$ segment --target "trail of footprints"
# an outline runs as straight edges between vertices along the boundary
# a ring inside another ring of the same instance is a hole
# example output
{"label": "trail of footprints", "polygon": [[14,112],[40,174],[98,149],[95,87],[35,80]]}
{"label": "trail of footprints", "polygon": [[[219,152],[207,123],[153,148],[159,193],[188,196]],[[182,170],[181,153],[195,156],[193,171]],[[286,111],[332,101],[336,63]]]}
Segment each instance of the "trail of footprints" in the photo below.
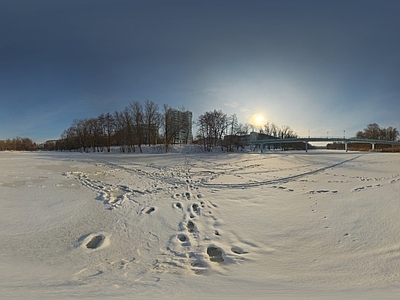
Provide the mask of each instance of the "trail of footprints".
{"label": "trail of footprints", "polygon": [[64,175],[69,178],[74,178],[84,186],[98,193],[97,200],[102,200],[104,204],[108,206],[110,210],[120,207],[125,200],[130,200],[136,202],[134,199],[135,196],[150,194],[156,194],[164,189],[159,187],[158,187],[157,183],[153,184],[153,189],[145,189],[143,190],[133,189],[126,185],[120,184],[112,184],[103,182],[97,179],[91,178],[97,175],[106,175],[110,173],[116,172],[118,170],[110,170],[112,171],[94,173],[92,174],[87,174],[83,172],[65,172]]}
{"label": "trail of footprints", "polygon": [[219,232],[215,227],[217,219],[214,215],[213,211],[218,206],[210,201],[204,200],[201,194],[194,195],[188,191],[181,194],[176,193],[171,197],[175,200],[179,200],[173,203],[173,208],[183,213],[183,217],[178,227],[179,229],[177,233],[171,236],[167,246],[167,251],[173,255],[176,265],[185,268],[189,265],[191,271],[195,274],[202,274],[212,269],[212,263],[225,264],[233,261],[232,256],[238,256],[249,253],[236,246],[231,247],[230,252],[225,251],[223,246],[218,246],[211,241],[214,240],[220,244],[226,244],[221,241],[221,236]]}
{"label": "trail of footprints", "polygon": [[[350,191],[354,192],[358,192],[368,190],[372,188],[379,188],[384,185],[383,181],[389,180],[388,183],[390,184],[394,184],[400,181],[400,174],[396,174],[391,176],[390,178],[384,177],[379,178],[375,177],[376,178],[371,178],[360,176],[349,177],[350,179],[338,180],[328,180],[327,183],[348,183],[351,179],[355,179],[364,182],[380,182],[375,184],[370,184],[363,186],[354,188]],[[309,199],[313,199],[310,196],[320,194],[327,194],[331,193],[336,194],[340,192],[338,190],[320,189],[318,190],[313,190],[307,191],[310,195]],[[338,243],[342,243],[347,240],[352,242],[356,242],[359,240],[356,238],[351,236],[349,232],[344,232],[341,237],[337,240]],[[317,198],[311,206],[311,211],[313,214],[318,212],[323,213],[323,211],[319,210],[317,211],[317,207],[319,199]],[[326,221],[329,218],[324,214],[322,219]],[[328,230],[332,227],[328,226],[323,227]],[[300,180],[306,182],[308,180]],[[335,174],[334,174],[334,176],[340,176]],[[343,177],[345,175],[340,175]]]}
{"label": "trail of footprints", "polygon": [[[170,269],[172,265],[176,269],[188,270],[197,275],[204,274],[214,269],[217,269],[226,264],[244,260],[243,256],[249,252],[237,246],[233,246],[229,249],[225,249],[228,244],[215,225],[218,223],[218,219],[214,216],[214,210],[219,207],[211,201],[204,200],[201,193],[194,194],[190,191],[186,191],[182,193],[175,193],[170,197],[173,199],[171,207],[178,213],[182,214],[182,218],[177,227],[177,232],[170,237],[166,246],[166,250],[169,255],[167,259],[157,260],[153,266],[155,270],[163,270]],[[155,211],[154,206],[142,209],[144,213],[149,215]]]}
{"label": "trail of footprints", "polygon": [[[171,266],[175,268],[189,270],[195,274],[203,274],[214,269],[218,269],[226,264],[244,260],[243,255],[250,253],[237,246],[227,247],[229,243],[215,226],[218,222],[213,211],[219,207],[211,201],[204,200],[202,194],[198,192],[198,187],[195,186],[189,173],[182,172],[179,179],[180,184],[175,180],[171,189],[177,191],[183,187],[186,191],[172,194],[172,203],[171,208],[182,214],[182,219],[177,226],[178,231],[170,237],[166,245],[166,250],[169,255],[169,259],[155,260],[154,269],[163,270],[167,268],[161,265],[168,265],[169,270]],[[67,172],[63,174],[69,178],[74,178],[84,186],[96,191],[99,195],[96,199],[101,200],[111,209],[121,207],[124,200],[128,199],[134,201],[141,206],[140,213],[144,216],[153,214],[157,208],[153,206],[146,206],[146,202],[136,202],[135,197],[167,190],[168,189],[144,190],[135,190],[126,185],[106,183],[94,178],[108,173],[106,172],[88,174],[81,172]],[[90,250],[97,250],[103,248],[106,236],[99,234],[86,239],[80,246]],[[83,276],[89,271],[82,271],[79,277]],[[89,276],[101,275],[105,269],[103,271]],[[119,169],[113,169],[108,172],[115,172]],[[151,179],[155,180],[152,175]]]}
{"label": "trail of footprints", "polygon": [[[81,172],[68,172],[63,174],[69,178],[74,178],[84,186],[85,186],[99,193],[98,200],[102,200],[111,209],[121,207],[123,202],[127,199],[135,202],[141,206],[142,216],[151,215],[156,211],[156,206],[146,206],[145,202],[138,203],[134,197],[153,194],[164,191],[173,190],[171,208],[182,215],[181,221],[177,225],[177,230],[166,242],[166,250],[168,257],[156,261],[154,269],[164,270],[172,267],[178,269],[190,270],[193,274],[203,274],[213,270],[219,270],[228,264],[244,260],[249,252],[235,245],[230,246],[232,238],[226,238],[225,233],[220,230],[216,213],[219,207],[211,201],[203,198],[196,185],[212,188],[210,193],[214,194],[218,192],[218,187],[224,188],[231,185],[206,185],[220,174],[202,171],[194,175],[201,177],[198,181],[193,181],[189,171],[175,169],[171,170],[161,169],[154,173],[137,170],[133,172],[151,180],[152,187],[142,190],[135,190],[127,185],[107,183],[97,179],[97,175],[105,175],[109,173],[128,170],[114,168],[110,171],[88,174]],[[101,249],[105,244],[106,239],[104,235],[98,234],[85,241],[84,247],[91,250]],[[290,179],[285,179],[270,182],[274,188],[291,192],[294,190],[283,185]],[[309,195],[318,194],[338,193],[338,190],[320,189],[308,191]],[[374,187],[380,187],[381,183],[367,185],[352,190],[356,192]],[[400,174],[389,179],[390,184],[400,182]],[[360,176],[359,181],[366,182],[371,180]],[[340,180],[327,182],[344,183],[349,181]],[[121,267],[125,268],[128,264],[121,260]],[[248,183],[242,186],[248,188],[254,184]],[[343,238],[348,237],[349,233],[344,233]],[[164,184],[164,188],[160,187],[159,183]],[[312,213],[316,212],[312,205]],[[261,185],[257,181],[254,185]],[[178,192],[181,188],[184,192]],[[248,243],[248,247],[254,247]],[[299,181],[306,181],[304,178]],[[187,168],[186,164],[183,168]]]}
{"label": "trail of footprints", "polygon": [[[397,175],[392,175],[390,178],[386,177],[379,177],[369,178],[361,176],[358,176],[352,177],[362,182],[380,182],[384,181],[389,180],[388,183],[391,184],[395,184],[399,182],[400,180],[400,174],[395,174]],[[351,191],[356,192],[357,192],[370,189],[373,188],[378,188],[383,186],[385,184],[379,183],[375,184],[370,184],[363,186],[355,188]]]}

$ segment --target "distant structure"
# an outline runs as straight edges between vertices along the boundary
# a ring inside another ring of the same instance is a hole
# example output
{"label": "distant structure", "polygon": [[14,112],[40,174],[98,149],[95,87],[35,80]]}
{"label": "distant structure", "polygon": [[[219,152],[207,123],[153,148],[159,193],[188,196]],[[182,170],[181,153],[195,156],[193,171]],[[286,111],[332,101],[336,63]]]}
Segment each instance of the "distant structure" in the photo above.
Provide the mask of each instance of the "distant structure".
{"label": "distant structure", "polygon": [[56,149],[56,145],[59,140],[48,140],[44,143],[42,143],[38,145],[38,149],[43,150],[54,150]]}
{"label": "distant structure", "polygon": [[169,119],[171,131],[173,134],[172,144],[188,144],[192,143],[193,139],[192,130],[192,112],[188,111],[183,111],[175,109],[171,109],[169,115],[170,121]]}

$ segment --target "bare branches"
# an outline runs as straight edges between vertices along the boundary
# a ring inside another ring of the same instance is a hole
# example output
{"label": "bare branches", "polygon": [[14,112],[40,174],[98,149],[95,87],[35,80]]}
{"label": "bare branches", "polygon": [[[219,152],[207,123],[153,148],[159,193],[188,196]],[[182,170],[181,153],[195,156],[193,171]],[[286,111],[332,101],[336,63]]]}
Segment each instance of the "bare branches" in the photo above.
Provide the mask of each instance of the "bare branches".
{"label": "bare branches", "polygon": [[[92,151],[95,152],[111,151],[111,146],[116,146],[120,147],[121,152],[135,152],[136,145],[141,153],[143,144],[155,145],[161,142],[165,144],[167,152],[169,144],[180,143],[192,143],[192,113],[188,111],[172,109],[168,105],[164,105],[162,114],[159,111],[158,105],[152,101],[146,100],[143,106],[139,101],[132,102],[120,112],[116,112],[112,115],[109,113],[100,115],[96,118],[74,120],[72,126],[63,132],[57,146],[58,150],[78,150],[86,152]],[[161,128],[164,130],[161,137],[159,132]]]}
{"label": "bare branches", "polygon": [[135,141],[134,144],[138,145],[140,151],[142,154],[142,145],[144,137],[144,124],[143,119],[144,117],[143,108],[140,102],[136,101],[130,104],[130,106],[131,120],[132,118],[133,125],[132,130],[133,128],[133,136],[135,137]]}
{"label": "bare branches", "polygon": [[211,151],[213,147],[218,146],[223,147],[222,141],[225,131],[228,126],[228,116],[221,111],[213,110],[215,111],[207,112],[204,114],[199,116],[197,123],[198,127],[199,127],[198,134],[202,140],[204,149],[206,151]]}
{"label": "bare branches", "polygon": [[28,138],[17,137],[13,139],[8,139],[4,141],[0,141],[0,151],[6,151],[4,150],[11,151],[32,151],[36,150],[37,145],[30,139]]}
{"label": "bare branches", "polygon": [[378,124],[374,123],[368,125],[367,126],[363,131],[359,131],[355,134],[357,138],[366,139],[370,139],[383,140],[396,141],[399,136],[399,131],[395,128],[391,127],[385,128],[381,128]]}
{"label": "bare branches", "polygon": [[156,145],[158,140],[158,132],[160,127],[161,121],[161,116],[158,110],[158,105],[152,101],[148,100],[145,101],[144,112],[144,118],[145,130],[144,132],[145,136],[145,140],[147,140],[148,145],[151,146],[151,144]]}
{"label": "bare branches", "polygon": [[287,125],[282,126],[279,128],[276,124],[268,122],[264,125],[262,132],[263,133],[269,136],[279,138],[295,138],[299,136]]}

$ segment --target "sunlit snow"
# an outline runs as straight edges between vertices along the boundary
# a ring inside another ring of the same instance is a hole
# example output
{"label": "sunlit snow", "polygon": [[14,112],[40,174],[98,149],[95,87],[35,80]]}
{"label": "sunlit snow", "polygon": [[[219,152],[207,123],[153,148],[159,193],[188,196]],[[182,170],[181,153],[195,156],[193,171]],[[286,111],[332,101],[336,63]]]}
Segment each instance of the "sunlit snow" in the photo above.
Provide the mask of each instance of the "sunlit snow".
{"label": "sunlit snow", "polygon": [[292,299],[397,298],[400,291],[400,155],[394,154],[329,151],[249,153],[195,153],[182,149],[178,154],[58,153],[53,152],[23,153],[0,152],[0,297],[44,298],[186,298],[249,298]]}

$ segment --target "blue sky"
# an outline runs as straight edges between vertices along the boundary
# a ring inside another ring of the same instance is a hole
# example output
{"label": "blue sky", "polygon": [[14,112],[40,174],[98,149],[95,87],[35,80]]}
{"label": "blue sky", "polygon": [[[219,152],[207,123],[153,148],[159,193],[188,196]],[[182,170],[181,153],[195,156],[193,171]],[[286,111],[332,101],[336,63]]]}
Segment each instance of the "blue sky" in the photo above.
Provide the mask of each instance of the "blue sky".
{"label": "blue sky", "polygon": [[205,1],[65,0],[0,0],[0,138],[29,137],[38,142],[57,138],[77,119],[97,116],[102,113],[120,111],[132,101],[152,100],[161,106],[165,103],[177,108],[183,107],[192,111],[195,119],[204,112],[219,108],[228,115],[236,113],[240,122],[246,123],[253,114],[262,113],[268,121],[281,125],[289,125],[298,135],[325,136],[341,136],[344,129],[349,137],[374,122],[383,127],[393,126],[400,130],[400,1],[346,1],[292,0],[239,1],[231,0]]}

